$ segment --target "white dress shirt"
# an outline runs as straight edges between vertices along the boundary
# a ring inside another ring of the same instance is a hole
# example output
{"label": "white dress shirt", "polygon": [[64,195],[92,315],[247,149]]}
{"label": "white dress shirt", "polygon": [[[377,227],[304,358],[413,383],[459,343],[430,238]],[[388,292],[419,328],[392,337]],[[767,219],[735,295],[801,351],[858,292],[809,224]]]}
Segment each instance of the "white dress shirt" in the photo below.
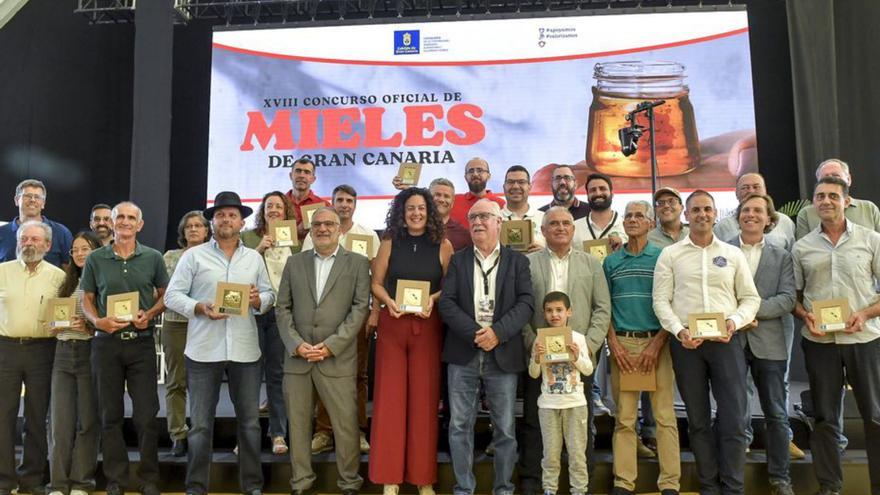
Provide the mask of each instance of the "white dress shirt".
{"label": "white dress shirt", "polygon": [[765,245],[765,237],[762,236],[762,239],[756,244],[746,244],[741,237],[739,237],[741,250],[745,256],[749,266],[752,276],[756,275],[757,268],[760,262],[762,252]]}
{"label": "white dress shirt", "polygon": [[317,251],[313,251],[314,255],[314,264],[316,279],[316,294],[318,295],[318,299],[317,303],[320,303],[323,297],[323,292],[330,273],[334,264],[340,246],[338,244],[333,252],[333,253],[325,257],[321,256]]}
{"label": "white dress shirt", "polygon": [[624,230],[623,223],[623,216],[614,211],[612,221],[602,229],[592,221],[592,212],[584,218],[579,219],[574,222],[575,231],[573,241],[573,248],[582,250],[584,241],[606,238],[614,234],[620,237],[622,243],[627,242],[628,238]]}
{"label": "white dress shirt", "polygon": [[570,247],[566,254],[561,257],[548,248],[548,252],[550,263],[551,274],[550,281],[550,291],[559,291],[564,293],[568,293],[568,282],[569,262],[572,248]]}
{"label": "white dress shirt", "polygon": [[[476,266],[474,268],[474,278],[473,282],[474,294],[474,313],[477,323],[484,327],[491,326],[491,313],[488,317],[488,321],[480,321],[480,312],[481,300],[486,296],[490,302],[491,311],[494,307],[496,287],[495,282],[500,263],[500,243],[498,243],[489,256],[484,257],[478,248],[474,246],[475,260],[475,264],[479,264],[483,270]],[[484,271],[486,274],[485,280],[488,280],[488,291],[484,290]]]}
{"label": "white dress shirt", "polygon": [[662,250],[656,266],[653,286],[654,310],[663,328],[676,335],[685,328],[691,313],[722,312],[726,319],[732,320],[737,329],[753,321],[761,303],[761,299],[754,284],[747,260],[741,250],[713,236],[712,242],[705,248],[695,245],[689,237]]}

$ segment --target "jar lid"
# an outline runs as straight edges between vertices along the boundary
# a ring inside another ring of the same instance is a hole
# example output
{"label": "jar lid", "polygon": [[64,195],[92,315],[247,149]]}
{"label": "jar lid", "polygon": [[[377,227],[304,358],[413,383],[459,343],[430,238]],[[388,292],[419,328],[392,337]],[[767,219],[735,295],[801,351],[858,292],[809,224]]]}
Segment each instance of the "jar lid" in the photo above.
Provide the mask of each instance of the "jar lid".
{"label": "jar lid", "polygon": [[684,78],[685,67],[682,63],[667,61],[621,61],[613,62],[597,63],[594,68],[594,78],[599,79],[640,78]]}
{"label": "jar lid", "polygon": [[679,62],[661,61],[620,61],[614,62],[597,63],[594,68],[597,89],[601,92],[625,97],[640,98],[672,97],[689,89],[684,85],[685,71],[685,66]]}

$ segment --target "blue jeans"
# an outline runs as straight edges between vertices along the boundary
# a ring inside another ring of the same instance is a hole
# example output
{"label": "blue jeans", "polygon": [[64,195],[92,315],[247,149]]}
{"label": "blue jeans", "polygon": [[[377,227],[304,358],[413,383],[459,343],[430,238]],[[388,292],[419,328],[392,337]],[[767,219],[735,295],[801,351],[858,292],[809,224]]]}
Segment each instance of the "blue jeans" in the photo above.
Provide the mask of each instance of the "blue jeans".
{"label": "blue jeans", "polygon": [[244,493],[262,489],[263,479],[260,457],[259,397],[260,389],[260,361],[242,363],[229,361],[215,362],[198,362],[186,357],[187,381],[190,399],[190,418],[192,426],[188,434],[188,457],[186,481],[186,493],[208,494],[215,413],[224,372],[228,377],[228,389],[237,420],[237,434],[240,489]]}
{"label": "blue jeans", "polygon": [[283,382],[283,369],[285,354],[285,348],[280,336],[274,308],[263,314],[256,317],[261,355],[260,363],[262,367],[261,374],[265,377],[269,416],[269,427],[268,432],[270,437],[286,437],[288,421],[284,401],[282,382]]}
{"label": "blue jeans", "polygon": [[471,495],[475,492],[476,482],[473,472],[473,436],[479,401],[480,382],[482,382],[490,409],[490,416],[494,429],[492,444],[495,448],[493,463],[495,476],[493,487],[493,495],[510,495],[515,491],[511,479],[517,459],[517,446],[515,434],[514,408],[518,377],[518,373],[508,373],[499,368],[492,354],[480,351],[468,365],[448,364],[448,379],[450,410],[449,437],[450,450],[456,482],[453,492],[457,495]]}
{"label": "blue jeans", "polygon": [[764,414],[767,439],[766,447],[768,476],[771,484],[790,484],[789,470],[790,462],[788,446],[791,439],[791,432],[788,421],[787,406],[788,399],[787,394],[786,380],[787,360],[773,360],[759,359],[753,355],[750,348],[746,346],[745,353],[747,365],[754,380],[761,407]]}

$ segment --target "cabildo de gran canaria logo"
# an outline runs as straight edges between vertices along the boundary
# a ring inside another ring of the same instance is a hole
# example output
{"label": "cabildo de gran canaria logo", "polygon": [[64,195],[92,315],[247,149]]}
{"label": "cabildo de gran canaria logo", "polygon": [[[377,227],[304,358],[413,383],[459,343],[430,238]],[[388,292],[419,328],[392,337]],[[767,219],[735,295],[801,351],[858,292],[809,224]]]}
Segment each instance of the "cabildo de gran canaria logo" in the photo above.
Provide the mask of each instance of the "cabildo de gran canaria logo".
{"label": "cabildo de gran canaria logo", "polygon": [[420,54],[420,34],[419,30],[406,30],[404,31],[394,31],[394,54],[399,55]]}

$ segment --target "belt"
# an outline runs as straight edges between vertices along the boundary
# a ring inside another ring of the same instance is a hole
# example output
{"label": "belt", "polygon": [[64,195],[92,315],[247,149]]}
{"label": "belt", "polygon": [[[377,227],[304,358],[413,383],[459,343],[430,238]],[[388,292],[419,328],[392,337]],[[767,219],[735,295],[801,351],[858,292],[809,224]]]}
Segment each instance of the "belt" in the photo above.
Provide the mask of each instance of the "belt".
{"label": "belt", "polygon": [[4,342],[20,344],[35,344],[47,342],[54,339],[54,337],[14,337],[0,336],[0,341]]}
{"label": "belt", "polygon": [[116,338],[122,340],[133,340],[141,338],[152,337],[153,335],[153,330],[151,327],[150,329],[139,331],[130,330],[118,331],[114,333],[110,333],[102,331],[96,331],[95,337],[100,338]]}
{"label": "belt", "polygon": [[633,338],[651,338],[657,335],[661,330],[635,331],[619,331],[615,330],[615,335],[622,337]]}
{"label": "belt", "polygon": [[67,339],[58,339],[58,342],[62,344],[79,344],[81,343],[86,344],[90,344],[92,339],[80,339],[71,338]]}

